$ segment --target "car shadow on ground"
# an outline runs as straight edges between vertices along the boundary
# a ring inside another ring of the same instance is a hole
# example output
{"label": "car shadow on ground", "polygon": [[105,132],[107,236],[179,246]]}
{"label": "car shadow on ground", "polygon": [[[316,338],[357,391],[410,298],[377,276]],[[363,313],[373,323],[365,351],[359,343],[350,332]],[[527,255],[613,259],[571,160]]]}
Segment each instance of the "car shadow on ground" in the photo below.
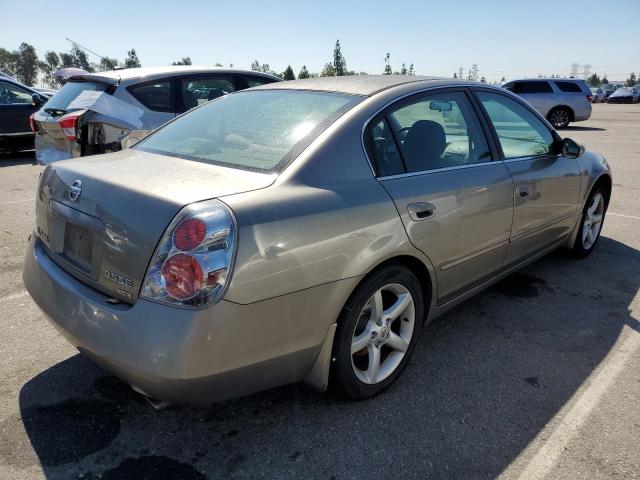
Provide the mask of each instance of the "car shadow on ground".
{"label": "car shadow on ground", "polygon": [[604,128],[594,127],[578,126],[574,126],[570,125],[559,130],[563,132],[565,131],[569,132],[574,131],[606,131],[606,129]]}
{"label": "car shadow on ground", "polygon": [[[640,286],[640,251],[603,236],[595,253],[582,261],[571,260],[561,253],[554,253],[511,276],[424,328],[413,358],[400,381],[388,391],[369,401],[349,402],[332,395],[317,395],[298,385],[288,386],[211,406],[205,409],[171,408],[156,412],[126,385],[89,362],[84,356],[76,355],[52,367],[25,383],[20,393],[21,418],[14,419],[15,426],[0,425],[0,431],[13,431],[0,454],[17,467],[39,462],[47,478],[179,478],[183,479],[214,478],[494,478],[509,466],[580,387],[608,353],[626,326],[638,330],[638,322],[630,316],[629,306]],[[20,448],[20,435],[23,449],[35,453],[32,460],[6,456]]]}
{"label": "car shadow on ground", "polygon": [[37,165],[35,157],[35,151],[31,150],[32,151],[26,151],[7,153],[0,152],[0,168],[26,164]]}

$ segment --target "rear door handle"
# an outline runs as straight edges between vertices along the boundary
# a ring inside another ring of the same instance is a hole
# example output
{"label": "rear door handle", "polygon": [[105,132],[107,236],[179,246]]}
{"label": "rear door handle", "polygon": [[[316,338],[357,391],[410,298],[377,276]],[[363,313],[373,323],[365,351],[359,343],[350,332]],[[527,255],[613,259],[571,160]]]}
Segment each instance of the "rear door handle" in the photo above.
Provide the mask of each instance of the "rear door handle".
{"label": "rear door handle", "polygon": [[432,218],[435,214],[436,207],[430,203],[424,202],[416,202],[408,205],[408,212],[412,220],[417,221],[428,220],[426,219]]}
{"label": "rear door handle", "polygon": [[524,198],[528,197],[530,193],[530,190],[528,186],[519,186],[516,188],[516,192],[519,197]]}

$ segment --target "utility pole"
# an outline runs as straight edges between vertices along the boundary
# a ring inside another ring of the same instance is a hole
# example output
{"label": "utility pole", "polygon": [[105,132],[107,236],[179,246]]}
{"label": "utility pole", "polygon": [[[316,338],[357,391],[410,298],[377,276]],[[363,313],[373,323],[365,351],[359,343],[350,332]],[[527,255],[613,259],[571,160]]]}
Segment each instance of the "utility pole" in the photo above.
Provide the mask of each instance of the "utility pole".
{"label": "utility pole", "polygon": [[570,76],[571,78],[575,78],[577,75],[579,67],[580,69],[580,64],[577,63],[573,63],[571,66]]}
{"label": "utility pole", "polygon": [[463,67],[461,66],[460,65],[459,70],[458,78],[461,79],[463,78]]}
{"label": "utility pole", "polygon": [[592,69],[592,65],[588,64],[585,64],[583,67],[583,72],[584,80],[586,80],[589,78],[591,67]]}

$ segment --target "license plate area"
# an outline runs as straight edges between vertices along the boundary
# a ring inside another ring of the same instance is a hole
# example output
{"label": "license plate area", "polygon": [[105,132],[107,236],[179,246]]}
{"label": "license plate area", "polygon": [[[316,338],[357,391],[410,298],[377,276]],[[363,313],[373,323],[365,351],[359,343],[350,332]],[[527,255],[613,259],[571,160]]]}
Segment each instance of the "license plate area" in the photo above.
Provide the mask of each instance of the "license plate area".
{"label": "license plate area", "polygon": [[65,234],[64,236],[63,257],[70,262],[76,267],[84,271],[87,274],[91,276],[93,252],[93,235],[91,231],[83,227],[66,222],[64,230]]}

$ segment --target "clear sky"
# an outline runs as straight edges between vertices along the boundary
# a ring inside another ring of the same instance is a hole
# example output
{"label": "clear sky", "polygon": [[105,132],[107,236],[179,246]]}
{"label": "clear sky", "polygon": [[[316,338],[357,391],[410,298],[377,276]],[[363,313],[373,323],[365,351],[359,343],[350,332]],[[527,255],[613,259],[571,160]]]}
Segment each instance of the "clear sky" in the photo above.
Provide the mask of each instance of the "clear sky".
{"label": "clear sky", "polygon": [[0,48],[16,49],[23,40],[34,45],[40,57],[47,50],[68,51],[71,45],[64,38],[69,37],[101,55],[123,59],[128,49],[135,48],[143,66],[167,65],[188,55],[195,65],[228,64],[247,69],[253,60],[269,64],[274,71],[282,72],[289,63],[297,74],[304,63],[311,72],[319,72],[331,58],[336,38],[340,40],[349,70],[383,73],[385,53],[390,52],[392,68],[399,71],[402,62],[415,64],[416,74],[450,76],[462,66],[466,72],[474,62],[478,64],[480,74],[490,80],[544,74],[568,74],[572,63],[589,64],[600,75],[607,73],[610,80],[626,78],[631,71],[640,72],[640,0],[554,0],[469,1],[465,0],[339,1],[202,1],[131,1],[51,2],[0,0]]}

